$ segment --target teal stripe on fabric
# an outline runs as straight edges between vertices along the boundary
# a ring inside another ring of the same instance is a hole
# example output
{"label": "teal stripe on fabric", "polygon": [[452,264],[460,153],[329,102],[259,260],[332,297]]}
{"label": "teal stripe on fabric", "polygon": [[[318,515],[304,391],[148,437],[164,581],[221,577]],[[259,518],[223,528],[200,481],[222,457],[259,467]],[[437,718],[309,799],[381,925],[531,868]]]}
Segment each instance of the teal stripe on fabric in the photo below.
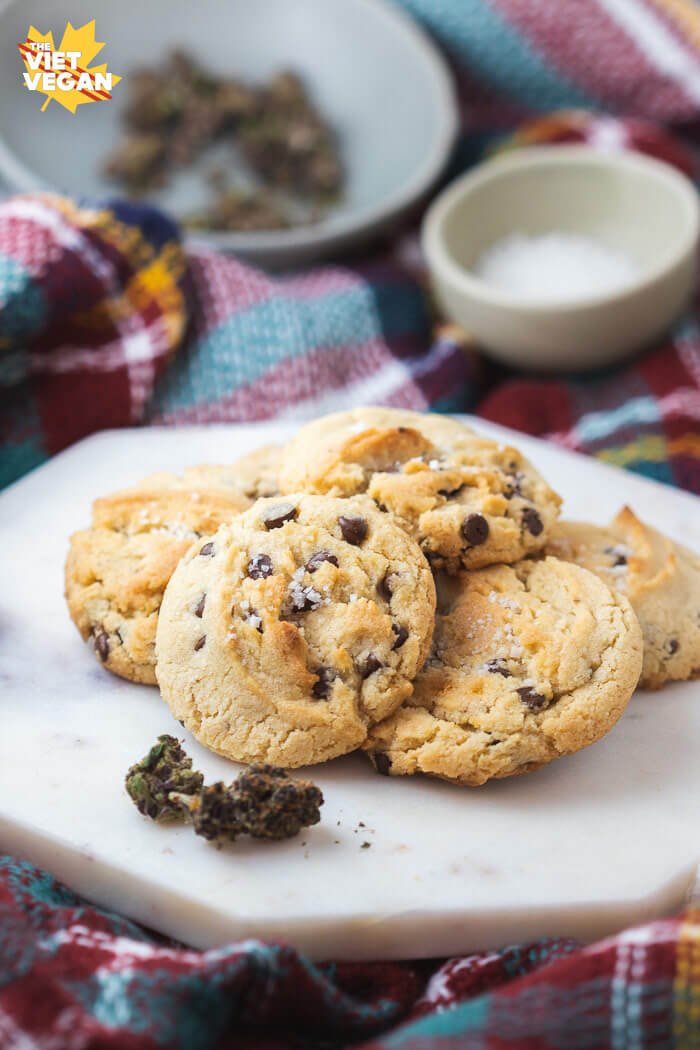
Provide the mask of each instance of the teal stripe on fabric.
{"label": "teal stripe on fabric", "polygon": [[[470,1032],[485,1030],[491,1000],[490,996],[486,995],[458,1006],[430,1016],[408,1025],[385,1037],[381,1041],[382,1046],[392,1050],[399,1050],[403,1047],[409,1048],[418,1045],[427,1045],[418,1041],[422,1040],[464,1035]],[[434,1042],[435,1050],[439,1050],[440,1042]]]}
{"label": "teal stripe on fabric", "polygon": [[654,480],[673,486],[678,485],[673,473],[673,461],[655,461],[643,459],[633,460],[625,461],[624,469],[629,470],[648,478]]}
{"label": "teal stripe on fabric", "polygon": [[[8,402],[11,396],[13,403],[11,411],[4,421],[10,438],[0,447],[0,489],[18,479],[24,474],[38,466],[49,457],[44,445],[40,418],[36,404],[32,395],[15,390],[11,395],[5,394],[4,401]],[[21,435],[23,440],[12,440],[12,435]]]}
{"label": "teal stripe on fabric", "polygon": [[286,359],[297,357],[311,350],[347,346],[357,346],[372,339],[427,331],[427,315],[423,298],[419,291],[404,284],[388,284],[378,287],[359,284],[353,288],[307,300],[294,300],[280,297],[257,304],[230,317],[200,341],[183,348],[159,385],[149,412],[164,413],[187,408],[199,402],[210,402],[260,378],[263,374]]}
{"label": "teal stripe on fabric", "polygon": [[596,107],[599,103],[563,75],[555,71],[532,47],[486,0],[399,0],[401,6],[421,21],[472,71],[496,84],[501,91],[538,110],[544,110],[570,106]]}
{"label": "teal stripe on fabric", "polygon": [[450,395],[445,396],[432,403],[427,410],[440,414],[460,413],[473,409],[475,400],[471,386],[460,386],[460,387]]}
{"label": "teal stripe on fabric", "polygon": [[11,340],[27,338],[40,330],[46,318],[47,306],[43,290],[24,267],[12,257],[0,253],[0,287],[2,291],[2,300],[0,300],[0,337]]}
{"label": "teal stripe on fabric", "polygon": [[589,413],[579,419],[576,425],[576,431],[582,441],[586,443],[592,443],[600,440],[627,426],[635,426],[660,423],[661,419],[658,402],[652,395],[633,399],[613,410]]}

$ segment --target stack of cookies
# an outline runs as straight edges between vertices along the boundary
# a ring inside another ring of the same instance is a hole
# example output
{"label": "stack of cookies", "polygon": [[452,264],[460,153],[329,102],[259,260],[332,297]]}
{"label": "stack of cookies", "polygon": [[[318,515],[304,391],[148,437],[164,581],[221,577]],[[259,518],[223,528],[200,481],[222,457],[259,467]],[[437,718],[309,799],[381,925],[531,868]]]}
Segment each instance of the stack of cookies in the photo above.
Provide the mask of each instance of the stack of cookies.
{"label": "stack of cookies", "polygon": [[264,448],[230,466],[193,467],[182,476],[155,474],[131,489],[95,501],[91,527],[73,535],[66,568],[66,594],[72,618],[106,668],[133,681],[156,683],[176,718],[205,746],[237,762],[267,761],[289,768],[322,762],[362,747],[380,774],[424,773],[467,785],[529,771],[595,742],[617,722],[638,683],[650,687],[700,674],[700,559],[639,521],[626,507],[607,528],[559,521],[560,498],[518,450],[484,438],[452,418],[383,408],[365,408],[329,416],[306,425],[284,449]]}

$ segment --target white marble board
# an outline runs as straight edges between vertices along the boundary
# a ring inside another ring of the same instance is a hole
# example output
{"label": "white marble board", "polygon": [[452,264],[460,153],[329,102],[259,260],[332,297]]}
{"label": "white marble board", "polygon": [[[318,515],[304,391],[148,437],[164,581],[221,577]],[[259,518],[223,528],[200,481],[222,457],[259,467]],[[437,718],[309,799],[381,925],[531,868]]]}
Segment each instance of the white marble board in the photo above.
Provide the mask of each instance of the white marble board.
{"label": "white marble board", "polygon": [[[123,792],[123,772],[162,732],[183,733],[154,689],[124,682],[101,669],[69,620],[63,598],[62,571],[69,533],[88,522],[91,499],[158,469],[230,460],[260,444],[286,439],[292,427],[264,425],[106,432],[83,441],[0,494],[0,852],[16,853],[47,867],[79,893],[193,945],[207,947],[246,937],[284,938],[317,959],[433,956],[495,946],[547,934],[594,938],[681,905],[700,857],[700,682],[635,695],[621,721],[601,743],[533,774],[470,789],[424,779],[379,778],[359,753],[309,771],[326,795],[322,824],[288,843],[268,845],[242,842],[218,852],[185,829],[155,827],[140,817]],[[525,437],[477,422],[480,429],[519,444],[565,496],[565,513],[604,522],[626,501],[652,523],[700,551],[700,503],[696,498]],[[237,767],[203,750],[185,733],[187,748],[207,777],[231,779]]]}

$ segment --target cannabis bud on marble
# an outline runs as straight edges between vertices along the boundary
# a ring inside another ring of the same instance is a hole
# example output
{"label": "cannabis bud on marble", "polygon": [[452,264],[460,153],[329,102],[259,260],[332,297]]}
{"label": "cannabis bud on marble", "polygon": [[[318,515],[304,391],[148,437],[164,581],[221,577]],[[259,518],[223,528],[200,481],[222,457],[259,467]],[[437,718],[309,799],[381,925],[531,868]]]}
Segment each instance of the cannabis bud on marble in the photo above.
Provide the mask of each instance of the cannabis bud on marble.
{"label": "cannabis bud on marble", "polygon": [[323,797],[320,789],[310,782],[294,779],[278,767],[265,763],[254,763],[229,786],[221,782],[205,786],[202,774],[192,768],[192,762],[174,737],[163,734],[145,757],[129,769],[125,779],[127,793],[142,814],[157,822],[188,821],[195,833],[214,843],[230,842],[243,835],[264,839],[276,840],[294,837],[301,829],[319,823]]}
{"label": "cannabis bud on marble", "polygon": [[204,776],[192,768],[192,760],[187,756],[176,738],[166,734],[159,736],[157,742],[143,759],[131,767],[126,776],[126,790],[141,813],[153,820],[164,823],[183,819],[183,809],[180,798],[193,797],[204,787]]}

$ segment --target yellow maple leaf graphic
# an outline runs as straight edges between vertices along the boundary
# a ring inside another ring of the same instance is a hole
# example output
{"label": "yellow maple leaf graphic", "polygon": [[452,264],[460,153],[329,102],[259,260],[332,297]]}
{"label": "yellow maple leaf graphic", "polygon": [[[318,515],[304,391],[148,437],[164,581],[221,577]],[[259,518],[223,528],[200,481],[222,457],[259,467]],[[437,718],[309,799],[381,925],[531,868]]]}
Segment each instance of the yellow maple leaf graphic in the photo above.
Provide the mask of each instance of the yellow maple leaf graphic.
{"label": "yellow maple leaf graphic", "polygon": [[[79,75],[87,73],[94,84],[95,74],[107,74],[108,65],[90,66],[92,60],[104,46],[104,42],[97,42],[95,36],[95,19],[78,29],[75,28],[68,22],[59,47],[55,49],[52,32],[43,35],[34,26],[30,26],[25,43],[18,45],[25,67],[31,77],[36,77],[36,69],[31,69],[30,56],[34,59],[35,53],[31,46],[34,43],[49,43],[51,51],[79,53],[76,70],[67,65],[66,72],[71,76],[74,87],[67,90],[56,87],[53,91],[37,86],[36,91],[47,96],[41,111],[45,110],[52,98],[74,114],[78,106],[86,103],[111,99],[111,94],[108,90],[98,87],[78,87]],[[112,86],[122,80],[117,74],[112,74]]]}

